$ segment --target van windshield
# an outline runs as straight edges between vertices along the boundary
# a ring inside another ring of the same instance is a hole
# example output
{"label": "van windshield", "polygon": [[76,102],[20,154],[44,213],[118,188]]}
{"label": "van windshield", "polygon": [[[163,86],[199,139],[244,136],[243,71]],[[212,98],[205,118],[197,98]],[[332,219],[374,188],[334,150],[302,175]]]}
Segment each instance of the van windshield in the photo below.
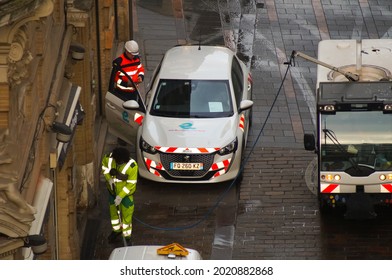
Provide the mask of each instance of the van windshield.
{"label": "van windshield", "polygon": [[355,164],[368,166],[377,171],[384,170],[392,170],[392,114],[385,114],[381,111],[352,111],[348,112],[337,112],[331,115],[326,114],[321,115],[321,135],[320,139],[321,149],[321,170],[325,171],[336,170],[343,171]]}
{"label": "van windshield", "polygon": [[185,118],[210,118],[229,117],[233,115],[233,109],[229,84],[228,80],[184,80],[162,79],[159,82],[150,112],[151,115],[168,117]]}

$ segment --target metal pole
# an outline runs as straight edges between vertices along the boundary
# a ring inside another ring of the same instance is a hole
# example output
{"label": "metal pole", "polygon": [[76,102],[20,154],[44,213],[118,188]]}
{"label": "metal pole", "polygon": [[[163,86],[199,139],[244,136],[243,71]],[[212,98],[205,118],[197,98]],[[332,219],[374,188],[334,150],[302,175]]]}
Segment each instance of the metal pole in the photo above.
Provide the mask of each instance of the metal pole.
{"label": "metal pole", "polygon": [[298,56],[314,63],[330,69],[339,73],[343,75],[350,81],[358,81],[359,79],[358,75],[349,72],[345,72],[339,69],[338,68],[323,62],[319,60],[309,56],[301,52],[297,51],[293,51],[292,54],[293,57]]}
{"label": "metal pole", "polygon": [[101,48],[100,39],[99,18],[99,0],[95,0],[96,23],[96,36],[97,56],[97,62],[98,70],[97,68],[98,74],[98,93],[99,111],[99,115],[102,116],[103,112],[103,104],[102,95],[103,97],[102,90],[102,83],[101,78],[102,80],[101,61]]}
{"label": "metal pole", "polygon": [[58,260],[59,258],[59,235],[58,230],[59,232],[58,225],[58,211],[57,206],[58,208],[57,197],[57,182],[56,169],[54,168],[51,169],[51,175],[53,183],[53,193],[54,197],[53,202],[53,219],[55,234],[55,259]]}
{"label": "metal pole", "polygon": [[133,39],[133,27],[134,29],[133,24],[133,0],[129,0],[128,3],[128,7],[129,23],[129,38],[132,39]]}
{"label": "metal pole", "polygon": [[114,16],[115,26],[115,40],[117,41],[119,36],[118,29],[118,5],[117,0],[115,0],[114,3],[114,12],[115,18]]}

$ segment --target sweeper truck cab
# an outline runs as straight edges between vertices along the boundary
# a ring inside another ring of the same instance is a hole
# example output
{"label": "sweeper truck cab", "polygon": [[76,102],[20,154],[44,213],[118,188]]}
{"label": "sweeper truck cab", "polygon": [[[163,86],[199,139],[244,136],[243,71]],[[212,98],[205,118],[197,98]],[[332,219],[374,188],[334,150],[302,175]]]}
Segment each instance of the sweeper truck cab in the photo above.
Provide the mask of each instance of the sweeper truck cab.
{"label": "sweeper truck cab", "polygon": [[317,81],[316,90],[317,112],[317,126],[315,134],[304,134],[304,145],[306,150],[316,151],[318,159],[318,198],[321,211],[330,208],[346,209],[346,217],[355,212],[362,212],[375,217],[374,206],[382,204],[387,205],[392,204],[392,80],[391,76],[392,64],[392,39],[366,39],[362,40],[324,40],[319,43],[317,60],[294,50],[293,55],[317,63]]}

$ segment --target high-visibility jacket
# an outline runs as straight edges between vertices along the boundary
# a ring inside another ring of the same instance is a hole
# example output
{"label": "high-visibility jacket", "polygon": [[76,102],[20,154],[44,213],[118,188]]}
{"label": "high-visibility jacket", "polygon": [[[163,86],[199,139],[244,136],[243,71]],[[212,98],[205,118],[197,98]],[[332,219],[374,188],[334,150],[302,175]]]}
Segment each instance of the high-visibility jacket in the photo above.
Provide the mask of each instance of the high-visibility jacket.
{"label": "high-visibility jacket", "polygon": [[[130,58],[124,53],[114,60],[115,64],[121,66],[122,70],[128,74],[132,79],[134,83],[138,83],[138,79],[140,76],[143,81],[145,72],[143,64],[142,64],[139,56],[133,56],[133,58]],[[129,79],[127,77],[123,72],[117,71],[115,78],[115,84],[117,88],[125,92],[134,92],[136,88],[134,88],[128,84]]]}
{"label": "high-visibility jacket", "polygon": [[[131,159],[127,162],[120,165],[117,165],[115,161],[112,157],[111,152],[109,155],[105,155],[102,160],[102,172],[107,182],[108,182],[107,187],[110,193],[115,196],[119,196],[122,198],[133,195],[136,190],[136,186],[138,173],[138,166],[135,160]],[[110,171],[113,167],[116,171],[128,176],[126,180],[122,180],[115,176],[110,176]]]}
{"label": "high-visibility jacket", "polygon": [[[125,163],[117,165],[111,154],[104,156],[102,160],[102,172],[107,182],[107,187],[110,194],[109,199],[109,209],[112,228],[114,232],[121,232],[125,238],[130,238],[132,233],[132,220],[134,209],[133,195],[136,189],[138,170],[137,162],[132,159]],[[113,168],[127,177],[120,179],[121,176],[111,176],[109,171]],[[117,195],[121,197],[122,201],[118,207],[115,206],[114,200]]]}

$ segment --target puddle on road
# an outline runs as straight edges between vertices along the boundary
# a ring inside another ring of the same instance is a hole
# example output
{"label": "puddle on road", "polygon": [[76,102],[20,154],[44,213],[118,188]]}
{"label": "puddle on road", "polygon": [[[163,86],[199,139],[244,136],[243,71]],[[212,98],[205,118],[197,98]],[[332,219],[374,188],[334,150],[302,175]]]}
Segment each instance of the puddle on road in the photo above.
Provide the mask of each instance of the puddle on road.
{"label": "puddle on road", "polygon": [[[191,43],[200,42],[203,44],[225,45],[225,41],[224,36],[225,30],[231,30],[238,29],[241,16],[241,8],[248,12],[249,3],[253,3],[253,1],[246,0],[240,1],[232,1],[214,0],[204,1],[184,0],[182,4],[183,8],[185,30],[186,30],[188,40]],[[137,6],[158,14],[170,17],[174,17],[174,12],[172,0],[137,0]]]}
{"label": "puddle on road", "polygon": [[216,229],[214,237],[213,245],[216,246],[229,247],[233,246],[234,240],[234,232],[235,234],[234,226],[224,226],[226,227],[221,227]]}

